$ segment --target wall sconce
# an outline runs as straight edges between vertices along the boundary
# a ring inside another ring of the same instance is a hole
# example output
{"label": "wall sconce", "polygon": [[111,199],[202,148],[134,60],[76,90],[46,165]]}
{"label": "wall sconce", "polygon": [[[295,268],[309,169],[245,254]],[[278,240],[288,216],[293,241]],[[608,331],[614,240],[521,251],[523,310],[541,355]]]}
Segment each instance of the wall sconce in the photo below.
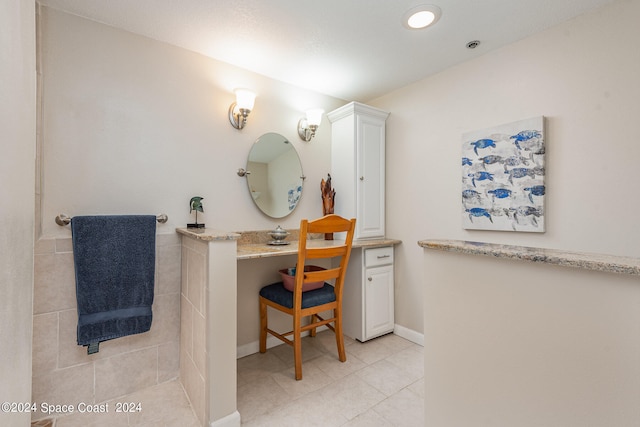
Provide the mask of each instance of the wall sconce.
{"label": "wall sconce", "polygon": [[246,124],[247,118],[252,109],[253,110],[256,94],[246,89],[235,89],[236,101],[229,106],[229,119],[233,127],[237,129],[243,129]]}
{"label": "wall sconce", "polygon": [[306,111],[306,118],[301,118],[298,123],[298,133],[301,139],[308,142],[315,136],[315,133],[321,122],[324,110],[320,109],[312,109]]}

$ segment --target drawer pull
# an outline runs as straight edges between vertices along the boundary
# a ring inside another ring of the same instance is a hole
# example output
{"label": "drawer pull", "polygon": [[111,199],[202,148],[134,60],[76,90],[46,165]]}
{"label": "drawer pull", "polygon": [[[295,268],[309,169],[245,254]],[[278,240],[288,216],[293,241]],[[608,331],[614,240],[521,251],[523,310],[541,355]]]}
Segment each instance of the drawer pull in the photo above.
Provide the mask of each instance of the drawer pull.
{"label": "drawer pull", "polygon": [[379,259],[388,258],[391,256],[387,254],[388,255],[378,255],[377,258]]}

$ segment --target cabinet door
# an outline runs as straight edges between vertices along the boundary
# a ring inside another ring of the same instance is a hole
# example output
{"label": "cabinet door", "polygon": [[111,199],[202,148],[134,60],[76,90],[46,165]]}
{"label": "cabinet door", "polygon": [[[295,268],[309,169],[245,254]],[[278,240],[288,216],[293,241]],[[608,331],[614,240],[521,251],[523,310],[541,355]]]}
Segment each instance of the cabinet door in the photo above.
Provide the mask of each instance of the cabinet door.
{"label": "cabinet door", "polygon": [[370,268],[365,269],[364,285],[365,289],[365,339],[369,339],[393,331],[394,327],[394,292],[393,265]]}
{"label": "cabinet door", "polygon": [[357,160],[356,164],[357,182],[358,187],[356,196],[357,200],[356,207],[357,222],[356,238],[366,238],[385,237],[385,211],[384,207],[385,197],[385,129],[384,120],[374,117],[359,115],[357,119]]}

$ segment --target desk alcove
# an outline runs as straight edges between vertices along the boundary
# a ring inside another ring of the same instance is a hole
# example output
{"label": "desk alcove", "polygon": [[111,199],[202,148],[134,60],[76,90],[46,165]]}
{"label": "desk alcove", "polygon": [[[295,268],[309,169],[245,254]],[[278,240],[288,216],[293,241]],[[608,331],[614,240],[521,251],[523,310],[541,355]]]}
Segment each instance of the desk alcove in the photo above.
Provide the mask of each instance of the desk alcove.
{"label": "desk alcove", "polygon": [[[176,230],[182,237],[181,351],[180,358],[180,373],[185,390],[202,425],[215,427],[240,426],[241,419],[237,407],[237,396],[236,361],[239,357],[257,352],[259,331],[258,291],[262,286],[279,280],[278,270],[293,265],[297,251],[296,240],[285,246],[269,246],[264,243],[247,243],[242,234],[211,229],[192,229],[180,228]],[[385,239],[354,241],[351,255],[366,248],[386,247],[400,244],[399,240]],[[316,245],[332,245],[332,241],[318,239]],[[240,312],[242,322],[237,321]],[[278,319],[274,317],[276,328]]]}

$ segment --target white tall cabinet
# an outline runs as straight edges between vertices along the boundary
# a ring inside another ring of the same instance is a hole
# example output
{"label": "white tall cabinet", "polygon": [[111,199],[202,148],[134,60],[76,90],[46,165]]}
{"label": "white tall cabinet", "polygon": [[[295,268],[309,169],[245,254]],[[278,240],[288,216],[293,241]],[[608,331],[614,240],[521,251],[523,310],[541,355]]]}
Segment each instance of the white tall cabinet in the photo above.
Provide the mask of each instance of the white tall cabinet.
{"label": "white tall cabinet", "polygon": [[331,173],[333,187],[336,191],[334,213],[344,217],[357,219],[354,239],[381,238],[385,236],[385,123],[389,113],[357,102],[352,102],[327,114],[332,124]]}
{"label": "white tall cabinet", "polygon": [[[332,186],[336,191],[334,212],[344,217],[357,219],[354,240],[385,239],[385,123],[389,113],[357,102],[352,102],[327,114],[332,124],[331,167]],[[343,298],[343,326],[345,335],[363,341],[394,331],[394,294],[393,245],[382,247],[353,249],[346,277]]]}

